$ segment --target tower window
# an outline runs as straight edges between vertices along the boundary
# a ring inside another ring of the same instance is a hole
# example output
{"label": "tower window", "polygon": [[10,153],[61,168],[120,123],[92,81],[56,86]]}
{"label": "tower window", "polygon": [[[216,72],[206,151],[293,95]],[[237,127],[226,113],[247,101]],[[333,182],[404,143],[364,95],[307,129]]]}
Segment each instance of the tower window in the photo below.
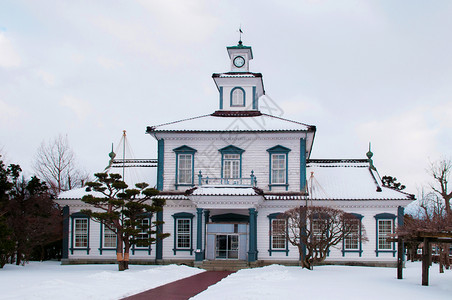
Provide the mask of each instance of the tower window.
{"label": "tower window", "polygon": [[231,94],[231,106],[237,106],[244,107],[245,105],[245,91],[240,87],[236,87],[232,89]]}

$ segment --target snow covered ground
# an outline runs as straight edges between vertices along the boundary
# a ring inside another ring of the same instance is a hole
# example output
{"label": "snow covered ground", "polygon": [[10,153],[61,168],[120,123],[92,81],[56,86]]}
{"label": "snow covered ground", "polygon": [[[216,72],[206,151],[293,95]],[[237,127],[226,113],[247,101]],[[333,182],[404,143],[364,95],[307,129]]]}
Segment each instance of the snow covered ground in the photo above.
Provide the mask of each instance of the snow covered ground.
{"label": "snow covered ground", "polygon": [[[262,268],[242,270],[229,276],[192,299],[196,300],[207,299],[299,299],[303,298],[314,299],[383,299],[452,299],[452,270],[440,275],[436,264],[430,269],[430,286],[426,287],[421,286],[421,263],[407,263],[403,280],[396,280],[396,269],[386,268],[335,266],[316,266],[313,271],[304,270],[298,267],[289,267],[274,265]],[[162,266],[143,266],[131,265],[128,271],[118,273],[116,265],[76,265],[62,266],[57,262],[32,262],[24,266],[6,265],[0,272],[1,299],[116,299],[137,293],[185,277],[197,274],[204,271],[194,268],[172,265]]]}
{"label": "snow covered ground", "polygon": [[246,269],[230,275],[215,285],[210,287],[205,291],[192,298],[193,300],[212,299],[332,299],[336,300],[343,299],[364,299],[368,300],[379,299],[433,299],[437,300],[444,299],[452,299],[452,270],[440,275],[437,264],[430,268],[430,287],[421,286],[421,263],[407,263],[407,267],[404,271],[404,280],[396,280],[396,269],[392,268],[359,267],[341,266],[317,266],[311,271],[297,267],[288,267],[277,265],[272,265],[264,268]]}
{"label": "snow covered ground", "polygon": [[194,275],[204,271],[196,268],[172,265],[161,266],[131,265],[129,270],[119,273],[117,265],[60,265],[60,262],[32,262],[24,266],[5,265],[4,269],[0,269],[0,299],[117,299],[134,294],[186,277]]}

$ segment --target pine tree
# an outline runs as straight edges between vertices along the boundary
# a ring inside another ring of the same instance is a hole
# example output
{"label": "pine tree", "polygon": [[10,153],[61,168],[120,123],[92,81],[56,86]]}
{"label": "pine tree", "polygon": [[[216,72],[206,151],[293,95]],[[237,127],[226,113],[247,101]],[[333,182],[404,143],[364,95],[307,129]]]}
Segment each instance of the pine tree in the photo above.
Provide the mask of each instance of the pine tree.
{"label": "pine tree", "polygon": [[402,183],[397,182],[397,178],[390,176],[383,176],[382,179],[383,186],[391,188],[397,190],[402,190],[406,188],[406,186],[401,184]]}
{"label": "pine tree", "polygon": [[[93,206],[97,210],[82,210],[81,212],[90,216],[93,220],[102,224],[117,234],[117,259],[119,271],[128,270],[129,252],[132,245],[147,246],[154,244],[157,238],[161,239],[166,238],[170,234],[158,233],[156,228],[164,223],[160,221],[155,221],[145,226],[142,220],[162,210],[165,203],[164,199],[157,198],[159,191],[152,188],[148,188],[148,183],[139,183],[134,186],[137,188],[128,189],[128,185],[121,180],[122,176],[118,174],[96,173],[97,182],[87,182],[87,191],[93,191],[98,193],[85,195],[82,199],[82,201]],[[143,239],[143,232],[147,234],[148,239]]]}

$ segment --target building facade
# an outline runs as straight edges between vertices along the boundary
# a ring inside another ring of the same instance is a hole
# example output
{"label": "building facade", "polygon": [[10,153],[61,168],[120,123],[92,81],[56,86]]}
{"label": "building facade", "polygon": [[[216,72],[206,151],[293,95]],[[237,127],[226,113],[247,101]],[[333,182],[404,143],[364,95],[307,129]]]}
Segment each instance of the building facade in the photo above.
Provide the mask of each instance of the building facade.
{"label": "building facade", "polygon": [[[240,43],[236,46],[227,47],[231,71],[212,75],[219,93],[217,110],[210,114],[148,127],[146,133],[156,140],[158,149],[157,168],[157,187],[166,201],[164,210],[146,221],[151,223],[153,217],[164,221],[161,231],[172,235],[150,247],[131,249],[131,261],[200,264],[204,261],[227,260],[245,261],[252,265],[275,263],[296,264],[300,258],[298,249],[287,242],[281,234],[275,230],[283,222],[278,215],[292,208],[308,205],[325,206],[341,209],[357,216],[356,232],[330,251],[326,262],[371,265],[396,265],[396,243],[385,241],[403,219],[403,207],[413,201],[413,196],[384,186],[372,161],[370,149],[366,159],[310,159],[317,127],[263,112],[260,106],[265,99],[262,74],[250,72],[250,62],[253,58],[252,48]],[[115,235],[77,211],[86,207],[80,200],[85,191],[76,190],[62,193],[57,201],[65,207],[66,221],[65,262],[108,261],[115,258]],[[369,240],[364,242],[364,234]]]}

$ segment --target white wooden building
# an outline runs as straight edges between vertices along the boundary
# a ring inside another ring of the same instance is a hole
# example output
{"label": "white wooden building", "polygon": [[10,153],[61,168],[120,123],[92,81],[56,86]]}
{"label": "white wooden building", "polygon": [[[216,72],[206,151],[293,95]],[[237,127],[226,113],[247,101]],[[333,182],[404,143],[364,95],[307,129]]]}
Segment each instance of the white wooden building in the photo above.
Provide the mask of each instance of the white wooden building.
{"label": "white wooden building", "polygon": [[[210,114],[148,127],[147,132],[158,143],[157,187],[166,201],[164,211],[152,217],[165,221],[161,230],[172,235],[150,247],[131,249],[131,260],[150,263],[159,262],[163,263],[180,262],[200,264],[204,261],[227,260],[241,260],[253,265],[269,264],[274,262],[296,264],[299,260],[298,249],[289,244],[279,235],[271,233],[273,226],[278,222],[277,215],[292,208],[306,205],[329,206],[356,214],[360,221],[359,229],[354,236],[330,251],[327,261],[334,263],[346,263],[370,265],[396,265],[396,243],[386,242],[386,237],[393,233],[403,216],[403,207],[413,201],[413,196],[384,186],[372,161],[372,154],[369,149],[366,159],[310,159],[316,127],[265,113],[260,109],[260,101],[265,97],[262,74],[250,72],[250,62],[253,58],[251,47],[244,46],[240,40],[238,46],[226,47],[230,60],[230,72],[212,75],[219,92],[218,110]],[[65,262],[107,261],[115,259],[114,236],[97,223],[77,212],[87,206],[80,201],[83,189],[61,193],[58,202],[65,207],[66,220]],[[362,242],[362,228],[367,233],[368,241]]]}

